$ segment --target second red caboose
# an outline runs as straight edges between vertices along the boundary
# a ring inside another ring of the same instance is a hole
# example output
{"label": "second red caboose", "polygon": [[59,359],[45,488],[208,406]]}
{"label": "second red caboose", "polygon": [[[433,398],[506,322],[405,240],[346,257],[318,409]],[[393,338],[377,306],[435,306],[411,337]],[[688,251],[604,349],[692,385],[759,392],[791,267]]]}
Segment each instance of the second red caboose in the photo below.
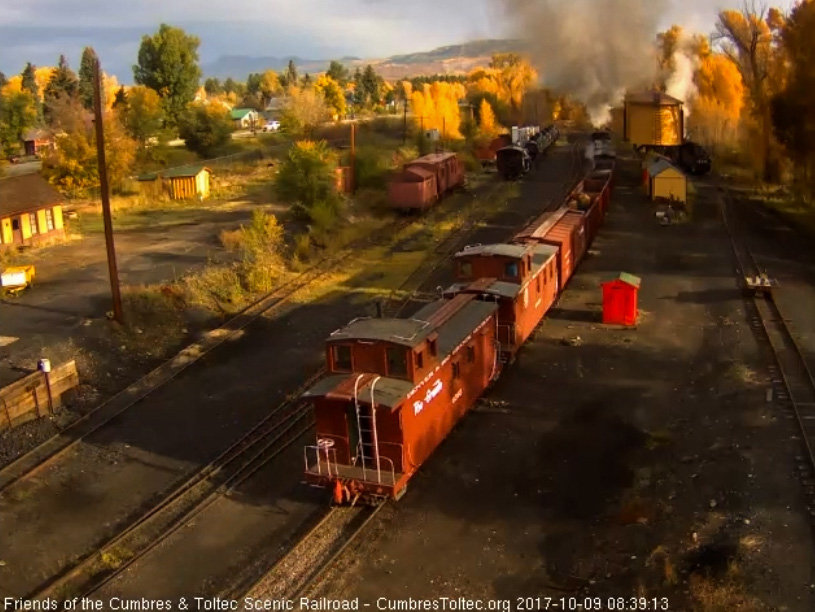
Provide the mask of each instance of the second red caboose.
{"label": "second red caboose", "polygon": [[445,291],[445,295],[454,295],[462,293],[480,295],[484,299],[492,298],[499,304],[498,317],[498,336],[503,360],[511,359],[527,339],[557,298],[559,286],[556,258],[558,250],[554,245],[530,244],[494,244],[469,246],[455,255],[457,283]]}

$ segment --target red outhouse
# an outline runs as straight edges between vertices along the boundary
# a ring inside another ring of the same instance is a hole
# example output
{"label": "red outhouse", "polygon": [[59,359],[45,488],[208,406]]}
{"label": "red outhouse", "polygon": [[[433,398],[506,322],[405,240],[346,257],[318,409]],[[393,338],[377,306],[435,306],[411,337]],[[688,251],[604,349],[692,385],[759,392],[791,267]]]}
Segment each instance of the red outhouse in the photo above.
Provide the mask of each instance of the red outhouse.
{"label": "red outhouse", "polygon": [[615,279],[602,283],[603,295],[603,323],[606,324],[631,326],[636,324],[638,313],[637,298],[641,281],[639,277],[623,272]]}

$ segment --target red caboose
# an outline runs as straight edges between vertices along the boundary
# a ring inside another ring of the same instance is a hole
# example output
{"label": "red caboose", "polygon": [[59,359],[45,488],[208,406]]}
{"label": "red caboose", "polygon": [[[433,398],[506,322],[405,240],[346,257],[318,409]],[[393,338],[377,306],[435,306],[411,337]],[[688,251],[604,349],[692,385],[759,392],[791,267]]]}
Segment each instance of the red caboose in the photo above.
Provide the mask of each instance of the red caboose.
{"label": "red caboose", "polygon": [[498,338],[503,359],[510,359],[524,343],[556,299],[559,287],[556,260],[558,248],[548,245],[529,243],[525,244],[505,244],[473,245],[456,254],[456,277],[458,282],[445,291],[445,295],[454,295],[462,293],[488,296],[498,302]]}
{"label": "red caboose", "polygon": [[327,342],[326,354],[328,374],[303,395],[313,401],[316,421],[316,444],[305,448],[305,477],[310,484],[331,488],[337,503],[360,500],[368,502],[401,497],[410,478],[478,398],[497,374],[498,358],[496,347],[496,304],[477,300],[475,295],[460,295],[451,300],[439,300],[428,305],[410,319],[369,318],[356,320],[331,335]]}
{"label": "red caboose", "polygon": [[456,153],[443,152],[423,156],[404,165],[403,171],[392,178],[388,186],[388,199],[391,206],[395,208],[404,210],[419,209],[426,209],[464,183],[464,174],[463,167]]}

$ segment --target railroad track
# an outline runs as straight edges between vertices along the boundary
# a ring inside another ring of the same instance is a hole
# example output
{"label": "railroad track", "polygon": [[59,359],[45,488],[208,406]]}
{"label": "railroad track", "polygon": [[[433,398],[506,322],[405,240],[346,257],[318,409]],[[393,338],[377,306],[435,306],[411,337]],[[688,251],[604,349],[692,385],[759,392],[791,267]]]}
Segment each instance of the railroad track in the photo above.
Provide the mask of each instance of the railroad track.
{"label": "railroad track", "polygon": [[[295,600],[305,596],[337,561],[342,553],[361,535],[387,503],[383,503],[377,506],[331,507],[317,524],[245,593],[239,596],[258,599]],[[233,597],[238,594],[230,593]]]}
{"label": "railroad track", "polygon": [[[59,574],[26,596],[30,599],[44,599],[49,597],[61,600],[73,597],[90,595],[109,582],[175,532],[220,499],[226,496],[297,441],[313,427],[314,421],[310,404],[303,402],[289,401],[279,406],[244,436],[138,519],[89,554],[78,559]],[[303,385],[303,389],[314,382],[318,376],[314,376]]]}
{"label": "railroad track", "polygon": [[[462,247],[462,241],[488,213],[486,211],[471,218],[457,229],[434,249],[433,254],[414,271],[403,286],[393,292],[387,300],[387,304],[383,309],[383,317],[399,317],[411,302],[429,302],[441,296],[420,293],[421,286],[434,271]],[[539,211],[528,218],[524,225],[528,224],[543,212],[556,209],[563,201],[575,184],[582,178],[583,162],[583,140],[577,139],[571,146],[571,166],[568,178],[564,181],[559,194],[544,211]],[[489,199],[499,192],[505,183],[500,182],[493,185],[492,190],[482,199]],[[407,294],[400,299],[397,294]]]}
{"label": "railroad track", "polygon": [[[767,297],[755,296],[745,301],[748,320],[760,343],[772,355],[774,363],[769,366],[773,394],[778,401],[790,409],[800,431],[804,446],[804,454],[796,457],[798,468],[804,487],[806,501],[811,519],[815,518],[815,380],[802,351],[787,323],[778,305],[770,293]],[[722,196],[722,216],[741,278],[760,275],[763,271],[742,235],[742,240],[737,238],[738,220],[733,210],[733,203],[726,188],[719,186],[719,191]],[[812,525],[815,529],[815,520]]]}
{"label": "railroad track", "polygon": [[[97,591],[218,500],[249,478],[311,429],[313,422],[309,404],[296,403],[296,399],[326,372],[324,366],[315,372],[281,404],[276,407],[259,423],[206,466],[172,489],[168,494],[149,510],[92,551],[79,557],[27,596],[30,598],[87,596]],[[66,447],[48,457],[42,462],[5,486],[32,475],[54,461],[70,447]],[[397,231],[419,221],[402,219],[393,223]],[[290,295],[309,283],[304,278],[302,283],[287,288]],[[84,433],[83,438],[107,423],[115,416],[97,424],[95,428]],[[354,253],[349,253],[331,262],[336,266]],[[268,308],[253,315],[254,319],[267,312]],[[249,320],[234,329],[241,329],[249,324]],[[367,239],[359,242],[375,243],[376,240]],[[317,276],[329,273],[330,269],[319,272]],[[230,336],[224,334],[221,343]]]}

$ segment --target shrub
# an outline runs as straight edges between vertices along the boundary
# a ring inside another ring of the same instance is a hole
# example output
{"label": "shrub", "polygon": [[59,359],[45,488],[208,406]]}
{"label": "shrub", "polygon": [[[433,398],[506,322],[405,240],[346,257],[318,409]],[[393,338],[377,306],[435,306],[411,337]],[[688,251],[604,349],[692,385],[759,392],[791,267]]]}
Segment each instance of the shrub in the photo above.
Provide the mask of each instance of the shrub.
{"label": "shrub", "polygon": [[385,184],[385,177],[387,173],[391,168],[392,161],[389,157],[388,153],[380,149],[365,146],[358,149],[355,162],[356,188],[371,188],[375,189],[384,188]]}
{"label": "shrub", "polygon": [[336,180],[334,171],[337,166],[337,157],[324,141],[317,142],[306,140],[293,144],[279,170],[276,183],[277,194],[280,198],[291,205],[294,212],[310,221],[315,221],[314,214],[322,214],[314,211],[319,204],[334,210],[335,214],[339,212],[341,200],[336,190]]}
{"label": "shrub", "polygon": [[185,147],[205,157],[211,156],[216,149],[230,142],[233,125],[227,110],[221,106],[216,104],[205,105],[201,104],[194,104],[182,115],[179,121],[179,137],[185,140]]}

